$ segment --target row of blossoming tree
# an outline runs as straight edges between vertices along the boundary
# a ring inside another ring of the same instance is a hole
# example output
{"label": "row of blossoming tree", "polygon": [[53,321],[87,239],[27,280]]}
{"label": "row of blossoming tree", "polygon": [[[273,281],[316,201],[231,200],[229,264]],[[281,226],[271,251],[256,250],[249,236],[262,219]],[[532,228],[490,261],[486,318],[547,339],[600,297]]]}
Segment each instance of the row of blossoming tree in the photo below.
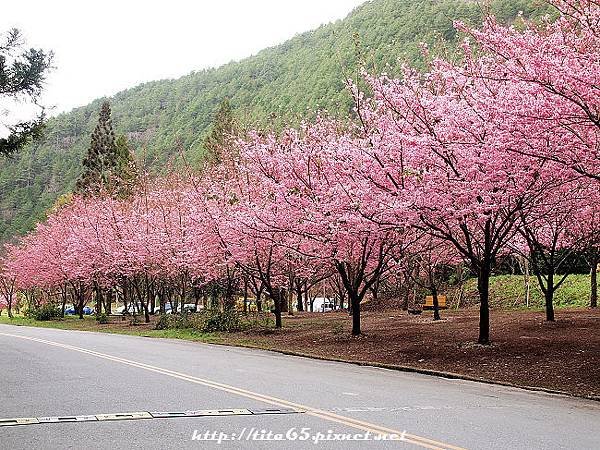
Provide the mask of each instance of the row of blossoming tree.
{"label": "row of blossoming tree", "polygon": [[[437,307],[438,267],[463,263],[477,279],[480,310],[479,343],[490,343],[489,286],[494,264],[505,254],[519,254],[530,258],[545,297],[546,319],[554,320],[553,295],[565,278],[560,268],[569,252],[586,252],[594,269],[598,261],[600,160],[600,6],[597,1],[553,0],[561,15],[554,21],[505,28],[490,17],[479,30],[456,24],[476,45],[464,39],[460,64],[434,58],[426,74],[406,67],[400,79],[364,74],[364,90],[349,82],[355,106],[352,122],[341,122],[324,117],[281,132],[252,132],[230,143],[217,165],[201,174],[174,175],[141,183],[137,191],[125,200],[105,195],[76,197],[14,246],[9,248],[1,264],[4,299],[11,302],[16,291],[45,293],[47,298],[72,299],[79,311],[91,299],[109,311],[115,291],[126,300],[140,305],[148,321],[157,297],[164,312],[164,302],[210,295],[225,308],[233,306],[242,284],[251,287],[258,300],[263,292],[272,300],[277,326],[281,326],[281,312],[284,306],[283,290],[301,293],[322,280],[333,279],[347,298],[352,317],[352,334],[359,334],[361,300],[385,277],[396,276],[416,261],[423,268],[424,284],[432,293]],[[592,306],[596,305],[596,279],[592,277]]]}

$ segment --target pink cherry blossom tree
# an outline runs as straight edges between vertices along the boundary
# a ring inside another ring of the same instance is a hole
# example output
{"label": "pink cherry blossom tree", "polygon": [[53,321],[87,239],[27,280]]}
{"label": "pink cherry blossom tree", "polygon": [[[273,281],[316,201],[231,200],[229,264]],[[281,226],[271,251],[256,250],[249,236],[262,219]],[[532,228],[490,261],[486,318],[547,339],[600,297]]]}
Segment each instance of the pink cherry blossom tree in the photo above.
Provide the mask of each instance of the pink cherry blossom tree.
{"label": "pink cherry blossom tree", "polygon": [[[498,24],[494,17],[489,17],[482,28],[470,28],[461,23],[456,24],[457,28],[471,35],[484,53],[485,70],[468,70],[468,76],[493,83],[499,81],[510,87],[506,94],[490,105],[508,120],[497,125],[505,131],[505,142],[514,144],[510,149],[521,154],[558,162],[587,177],[600,182],[600,97],[598,93],[600,77],[600,5],[596,0],[549,0],[559,10],[559,18],[554,21],[546,21],[540,24],[524,20],[523,28]],[[539,145],[549,138],[556,141],[557,145]]]}

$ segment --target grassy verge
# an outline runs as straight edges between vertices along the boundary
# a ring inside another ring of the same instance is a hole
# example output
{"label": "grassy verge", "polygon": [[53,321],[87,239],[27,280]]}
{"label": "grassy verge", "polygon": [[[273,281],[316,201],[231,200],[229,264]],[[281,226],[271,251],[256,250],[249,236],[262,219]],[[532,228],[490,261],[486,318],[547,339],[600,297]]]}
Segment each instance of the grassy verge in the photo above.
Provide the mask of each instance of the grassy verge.
{"label": "grassy verge", "polygon": [[0,316],[0,324],[6,324],[20,326],[28,326],[68,330],[89,331],[121,334],[148,337],[181,339],[209,343],[223,343],[223,338],[216,333],[202,333],[192,329],[171,329],[159,330],[151,329],[152,325],[143,324],[138,326],[130,325],[126,322],[123,323],[115,322],[107,324],[99,324],[93,317],[86,317],[82,320],[74,317],[67,317],[59,320],[39,321],[32,318],[17,316],[10,318],[6,316]]}

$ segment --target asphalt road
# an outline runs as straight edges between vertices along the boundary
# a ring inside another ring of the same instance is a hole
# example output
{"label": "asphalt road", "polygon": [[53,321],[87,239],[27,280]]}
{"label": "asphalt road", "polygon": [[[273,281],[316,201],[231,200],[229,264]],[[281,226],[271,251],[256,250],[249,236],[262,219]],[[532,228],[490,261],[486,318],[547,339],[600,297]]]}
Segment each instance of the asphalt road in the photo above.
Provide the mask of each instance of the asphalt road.
{"label": "asphalt road", "polygon": [[[62,449],[280,448],[498,448],[555,448],[600,449],[600,402],[591,401],[485,384],[282,355],[269,352],[208,345],[174,340],[0,325],[0,418],[90,415],[133,412],[283,408],[305,411],[296,413],[164,418],[0,426],[0,449]],[[399,435],[404,440],[374,439],[386,433]],[[349,436],[367,440],[341,441]],[[215,441],[219,436],[236,440]],[[282,440],[266,440],[270,435]]]}

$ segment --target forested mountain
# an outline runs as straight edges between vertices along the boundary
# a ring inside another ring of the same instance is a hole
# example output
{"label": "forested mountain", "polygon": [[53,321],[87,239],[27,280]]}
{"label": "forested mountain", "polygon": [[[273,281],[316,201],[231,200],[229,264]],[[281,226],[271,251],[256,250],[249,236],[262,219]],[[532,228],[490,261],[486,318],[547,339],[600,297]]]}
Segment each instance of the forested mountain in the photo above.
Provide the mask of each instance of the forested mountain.
{"label": "forested mountain", "polygon": [[[427,42],[440,51],[451,51],[457,37],[452,25],[452,20],[459,19],[472,23],[480,22],[484,12],[479,2],[460,0],[373,0],[360,6],[344,19],[296,36],[280,45],[263,50],[254,56],[216,68],[194,72],[179,79],[149,82],[121,92],[110,99],[116,131],[127,135],[133,144],[139,163],[155,170],[165,170],[166,163],[184,152],[190,162],[195,163],[203,156],[202,142],[220,102],[225,98],[229,98],[237,119],[244,124],[270,125],[296,121],[318,109],[327,109],[330,113],[344,116],[350,112],[350,101],[344,86],[344,78],[355,77],[361,60],[378,71],[396,73],[403,62],[419,64],[419,42]],[[81,170],[81,162],[97,119],[102,98],[90,104],[53,118],[49,121],[44,140],[31,145],[11,160],[0,160],[0,241],[32,228],[58,196],[72,189]],[[535,0],[497,0],[491,2],[490,11],[503,21],[512,21],[521,10],[527,16],[539,17],[550,12],[549,7]]]}

